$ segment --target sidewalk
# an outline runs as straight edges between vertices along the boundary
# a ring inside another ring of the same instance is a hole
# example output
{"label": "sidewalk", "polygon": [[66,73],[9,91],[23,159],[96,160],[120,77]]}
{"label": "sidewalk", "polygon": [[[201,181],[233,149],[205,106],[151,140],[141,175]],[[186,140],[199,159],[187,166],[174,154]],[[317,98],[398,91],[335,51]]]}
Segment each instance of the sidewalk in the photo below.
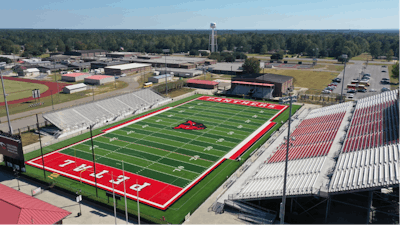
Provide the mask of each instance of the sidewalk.
{"label": "sidewalk", "polygon": [[[79,211],[79,205],[74,198],[77,196],[63,196],[62,197],[63,193],[58,193],[59,191],[48,190],[44,190],[42,193],[35,196],[36,198],[56,206],[64,209],[72,213],[72,214],[67,217],[63,220],[63,224],[115,224],[115,220],[114,213],[107,209],[98,206],[94,206],[92,203],[85,202],[84,198],[81,205],[82,215],[79,217],[76,216]],[[2,171],[0,171],[0,183],[7,186],[18,190],[17,180],[12,175]],[[31,195],[31,190],[39,187],[29,181],[23,179],[19,181],[20,191],[26,194]],[[117,224],[126,224],[125,215],[117,214]],[[129,224],[137,224],[136,218],[129,218]]]}

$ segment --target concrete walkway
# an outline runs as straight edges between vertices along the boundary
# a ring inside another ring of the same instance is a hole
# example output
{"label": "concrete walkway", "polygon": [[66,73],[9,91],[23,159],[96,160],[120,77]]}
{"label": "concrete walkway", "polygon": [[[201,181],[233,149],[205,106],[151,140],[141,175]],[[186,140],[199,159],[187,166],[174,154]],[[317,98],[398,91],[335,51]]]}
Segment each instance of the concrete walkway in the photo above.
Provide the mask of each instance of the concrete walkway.
{"label": "concrete walkway", "polygon": [[[75,199],[76,196],[68,195],[59,191],[55,190],[44,190],[42,193],[35,196],[36,198],[58,207],[66,210],[73,213],[63,220],[63,224],[115,224],[115,219],[113,211],[106,208],[99,207],[89,202],[86,202],[84,198],[81,205],[82,214],[79,218],[76,214],[80,211],[79,206]],[[0,171],[0,183],[7,186],[18,190],[18,183],[13,175],[3,171]],[[24,179],[20,179],[19,183],[20,187],[20,191],[26,194],[31,195],[31,190],[36,188],[40,186]],[[126,224],[125,215],[123,214],[117,214],[117,224]],[[132,224],[137,224],[136,218],[130,218],[129,223]]]}

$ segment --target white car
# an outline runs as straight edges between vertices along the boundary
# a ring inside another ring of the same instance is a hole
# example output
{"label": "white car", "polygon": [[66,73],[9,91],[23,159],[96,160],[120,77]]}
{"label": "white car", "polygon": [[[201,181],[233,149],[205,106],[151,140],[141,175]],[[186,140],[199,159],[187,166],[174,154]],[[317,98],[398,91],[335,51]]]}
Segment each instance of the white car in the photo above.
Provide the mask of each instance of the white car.
{"label": "white car", "polygon": [[354,96],[354,94],[351,94],[347,97],[349,98],[353,98]]}
{"label": "white car", "polygon": [[128,75],[124,74],[121,74],[120,77],[126,77]]}
{"label": "white car", "polygon": [[369,92],[378,92],[374,89],[370,89]]}

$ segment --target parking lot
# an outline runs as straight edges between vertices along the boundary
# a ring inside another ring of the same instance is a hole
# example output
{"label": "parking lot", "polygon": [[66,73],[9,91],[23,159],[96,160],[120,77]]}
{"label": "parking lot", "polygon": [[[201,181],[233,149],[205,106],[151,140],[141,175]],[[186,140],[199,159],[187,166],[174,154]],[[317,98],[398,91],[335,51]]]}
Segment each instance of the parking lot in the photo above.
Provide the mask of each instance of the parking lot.
{"label": "parking lot", "polygon": [[[343,83],[343,70],[338,76],[342,81],[332,93],[341,94],[342,83],[344,86],[343,93],[346,94],[346,97],[349,97],[350,94],[354,94],[353,99],[358,99],[363,98],[380,93],[382,88],[385,87],[390,89],[390,84],[381,84],[382,77],[389,79],[389,75],[388,68],[383,68],[382,66],[374,65],[368,65],[364,70],[364,66],[361,62],[349,65],[346,66],[345,78]],[[347,93],[347,85],[351,83],[352,80],[357,78],[362,79],[361,71],[365,74],[369,74],[371,75],[369,83],[370,85],[365,93],[361,92],[351,93]],[[376,90],[376,92],[372,92],[371,90]],[[387,72],[381,72],[385,70]]]}

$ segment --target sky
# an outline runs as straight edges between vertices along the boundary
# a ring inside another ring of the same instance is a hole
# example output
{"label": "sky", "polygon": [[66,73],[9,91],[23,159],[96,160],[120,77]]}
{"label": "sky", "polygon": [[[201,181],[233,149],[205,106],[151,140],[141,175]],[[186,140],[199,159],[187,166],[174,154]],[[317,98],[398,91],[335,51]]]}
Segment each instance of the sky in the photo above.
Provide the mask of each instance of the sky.
{"label": "sky", "polygon": [[256,29],[260,30],[277,29],[399,29],[399,0],[328,0],[309,0],[305,1],[291,0],[278,1],[264,0],[255,1],[249,0],[210,0],[200,1],[164,0],[124,0],[114,1],[106,0],[19,0],[17,1],[2,1],[0,11],[1,28],[88,29],[209,29],[210,22],[215,22],[218,29]]}

